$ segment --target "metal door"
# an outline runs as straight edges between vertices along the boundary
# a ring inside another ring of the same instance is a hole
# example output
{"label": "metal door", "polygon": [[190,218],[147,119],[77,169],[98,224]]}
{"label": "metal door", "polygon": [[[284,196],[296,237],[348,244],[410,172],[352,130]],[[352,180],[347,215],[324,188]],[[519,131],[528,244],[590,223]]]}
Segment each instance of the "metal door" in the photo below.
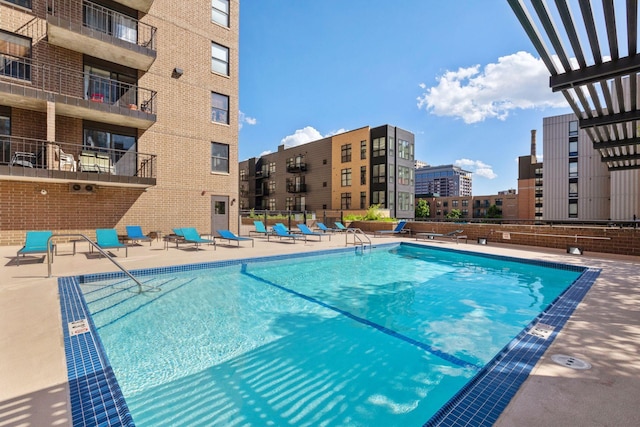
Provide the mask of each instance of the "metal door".
{"label": "metal door", "polygon": [[216,230],[225,229],[229,229],[229,225],[228,208],[229,198],[226,196],[217,196],[213,195],[215,196],[211,196],[211,232],[215,233]]}

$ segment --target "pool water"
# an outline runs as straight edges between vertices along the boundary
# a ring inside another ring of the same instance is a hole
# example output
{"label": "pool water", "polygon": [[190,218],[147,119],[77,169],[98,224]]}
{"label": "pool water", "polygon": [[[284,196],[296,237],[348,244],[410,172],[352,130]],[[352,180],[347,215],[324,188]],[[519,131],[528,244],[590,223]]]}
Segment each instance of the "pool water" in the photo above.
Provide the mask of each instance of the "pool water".
{"label": "pool water", "polygon": [[145,280],[160,291],[134,294],[125,282],[116,280],[81,285],[87,304],[136,425],[141,426],[281,425],[418,426],[426,422],[508,343],[578,277],[581,273],[410,245],[401,245],[364,251],[270,261],[160,275]]}

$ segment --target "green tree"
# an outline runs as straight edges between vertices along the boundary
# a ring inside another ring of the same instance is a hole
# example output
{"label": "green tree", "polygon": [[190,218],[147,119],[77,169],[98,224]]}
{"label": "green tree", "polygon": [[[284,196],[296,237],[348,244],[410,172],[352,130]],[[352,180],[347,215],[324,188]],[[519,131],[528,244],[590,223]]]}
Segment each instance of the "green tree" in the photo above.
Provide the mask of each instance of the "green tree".
{"label": "green tree", "polygon": [[486,217],[489,218],[502,218],[502,214],[501,210],[496,206],[498,205],[493,204],[488,209]]}
{"label": "green tree", "polygon": [[458,219],[462,217],[462,212],[458,209],[453,209],[447,213],[446,218],[451,219]]}
{"label": "green tree", "polygon": [[430,210],[429,205],[426,200],[422,199],[418,199],[418,202],[416,203],[415,212],[415,217],[418,218],[428,218],[430,214]]}

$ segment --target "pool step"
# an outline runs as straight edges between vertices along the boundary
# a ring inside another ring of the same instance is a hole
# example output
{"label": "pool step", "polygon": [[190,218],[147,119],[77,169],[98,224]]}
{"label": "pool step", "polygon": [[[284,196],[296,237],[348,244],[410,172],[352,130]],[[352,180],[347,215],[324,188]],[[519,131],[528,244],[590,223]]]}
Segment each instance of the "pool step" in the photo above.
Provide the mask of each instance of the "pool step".
{"label": "pool step", "polygon": [[94,289],[85,290],[89,286],[81,285],[95,325],[99,327],[109,324],[130,313],[137,310],[155,300],[180,287],[194,280],[190,278],[162,277],[142,281],[145,288],[142,293],[138,293],[138,286],[130,280],[112,281],[109,285]]}

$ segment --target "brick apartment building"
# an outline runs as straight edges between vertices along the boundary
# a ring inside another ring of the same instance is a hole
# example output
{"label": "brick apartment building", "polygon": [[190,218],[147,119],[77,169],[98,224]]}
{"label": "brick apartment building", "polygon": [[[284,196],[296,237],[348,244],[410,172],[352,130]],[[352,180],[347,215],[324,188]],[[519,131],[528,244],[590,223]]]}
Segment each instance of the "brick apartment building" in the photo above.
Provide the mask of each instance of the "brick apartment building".
{"label": "brick apartment building", "polygon": [[415,139],[412,133],[396,127],[386,125],[373,128],[368,126],[290,148],[279,146],[277,152],[240,162],[240,209],[311,211],[332,210],[355,210],[366,209],[373,204],[380,204],[382,208],[389,209],[391,216],[397,218],[413,218],[415,213],[414,198],[414,151]]}
{"label": "brick apartment building", "polygon": [[26,230],[52,230],[56,233],[84,233],[93,237],[95,228],[115,228],[122,233],[126,224],[140,224],[145,231],[170,231],[172,227],[194,226],[204,233],[217,228],[236,228],[238,189],[238,78],[239,0],[194,0],[187,2],[167,0],[1,0],[0,13],[0,245],[23,243]]}

